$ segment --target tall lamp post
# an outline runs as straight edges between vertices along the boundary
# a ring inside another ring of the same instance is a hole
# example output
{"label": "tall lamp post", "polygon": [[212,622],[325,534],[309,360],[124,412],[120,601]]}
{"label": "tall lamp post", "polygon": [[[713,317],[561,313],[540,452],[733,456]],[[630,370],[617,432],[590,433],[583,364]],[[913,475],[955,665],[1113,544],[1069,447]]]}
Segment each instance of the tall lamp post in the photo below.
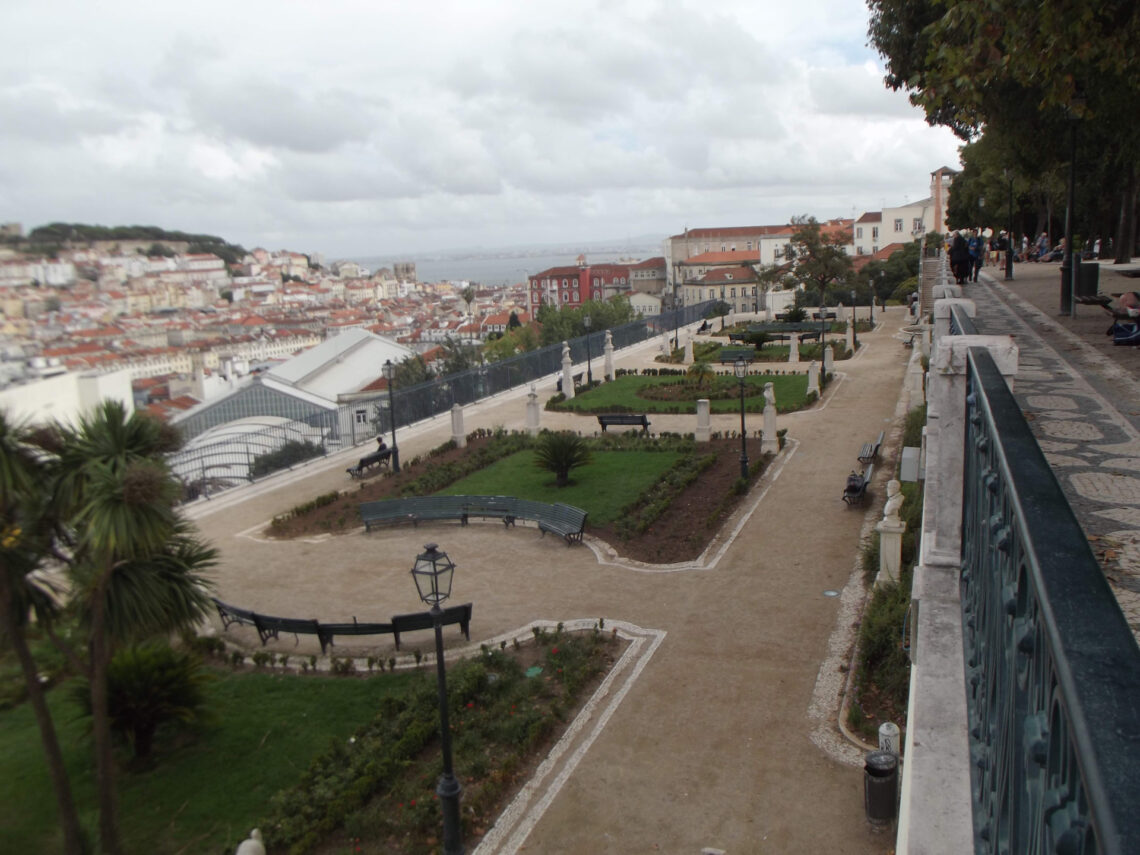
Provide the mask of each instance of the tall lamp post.
{"label": "tall lamp post", "polygon": [[592,386],[592,360],[590,338],[590,332],[592,325],[592,319],[588,314],[583,317],[583,324],[586,331],[587,363],[587,387]]}
{"label": "tall lamp post", "polygon": [[435,637],[438,693],[443,761],[443,771],[437,783],[436,792],[441,804],[443,824],[443,851],[445,855],[464,855],[459,810],[459,798],[462,788],[453,771],[441,619],[443,614],[440,604],[450,596],[455,565],[444,552],[439,551],[436,543],[427,543],[422,554],[417,556],[411,572],[421,600],[430,607]]}
{"label": "tall lamp post", "polygon": [[396,415],[394,407],[394,390],[396,367],[389,358],[383,365],[383,374],[387,381],[389,400],[389,412],[391,424],[392,439],[391,458],[392,473],[400,473],[399,455],[396,437]]}
{"label": "tall lamp post", "polygon": [[1013,241],[1014,237],[1013,228],[1013,171],[1007,168],[1003,170],[1003,174],[1008,184],[1008,214],[1006,240],[1005,275],[1005,280],[1010,281],[1014,280]]}
{"label": "tall lamp post", "polygon": [[822,366],[823,360],[823,356],[825,341],[826,320],[825,301],[825,283],[821,282],[820,301],[820,305],[819,310],[821,327],[820,332],[820,360]]}
{"label": "tall lamp post", "polygon": [[745,405],[745,381],[748,363],[743,357],[738,357],[734,364],[734,373],[739,382],[740,396],[741,443],[740,462],[740,477],[747,481],[749,461],[746,450]]}
{"label": "tall lamp post", "polygon": [[726,306],[725,301],[725,286],[721,284],[720,291],[720,305],[717,307],[721,314],[720,319],[721,321],[720,328],[722,332],[724,329],[724,320],[726,312],[725,310]]}
{"label": "tall lamp post", "polygon": [[851,289],[852,309],[852,317],[851,321],[852,327],[852,336],[853,350],[857,352],[858,348],[857,335],[856,311],[855,307],[856,303],[856,293],[855,289]]}

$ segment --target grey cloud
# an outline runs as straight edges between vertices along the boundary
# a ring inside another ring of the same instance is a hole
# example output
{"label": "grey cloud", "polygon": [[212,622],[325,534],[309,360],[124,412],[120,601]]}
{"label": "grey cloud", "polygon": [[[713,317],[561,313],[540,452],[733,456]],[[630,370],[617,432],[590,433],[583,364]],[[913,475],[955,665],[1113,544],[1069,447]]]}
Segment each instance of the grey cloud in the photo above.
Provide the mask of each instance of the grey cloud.
{"label": "grey cloud", "polygon": [[818,111],[825,114],[858,116],[862,118],[882,117],[895,118],[915,118],[915,108],[910,105],[905,95],[889,91],[882,82],[881,76],[869,74],[864,68],[856,66],[847,68],[813,69],[809,74],[808,80],[811,99]]}
{"label": "grey cloud", "polygon": [[66,144],[86,136],[116,133],[134,124],[133,120],[103,107],[78,106],[74,107],[61,104],[58,93],[44,89],[0,91],[0,135],[18,138],[39,143]]}

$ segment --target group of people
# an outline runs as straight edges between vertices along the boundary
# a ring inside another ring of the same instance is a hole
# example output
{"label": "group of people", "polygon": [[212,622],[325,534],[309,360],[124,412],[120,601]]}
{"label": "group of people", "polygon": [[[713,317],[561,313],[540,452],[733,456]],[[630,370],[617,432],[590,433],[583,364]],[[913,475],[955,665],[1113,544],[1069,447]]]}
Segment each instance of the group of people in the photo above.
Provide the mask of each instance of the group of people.
{"label": "group of people", "polygon": [[987,255],[992,252],[1000,254],[1008,248],[1008,240],[1003,230],[997,238],[988,237],[981,228],[973,230],[961,230],[955,233],[950,240],[948,251],[951,269],[956,281],[960,285],[969,282],[977,282],[979,273],[985,263]]}

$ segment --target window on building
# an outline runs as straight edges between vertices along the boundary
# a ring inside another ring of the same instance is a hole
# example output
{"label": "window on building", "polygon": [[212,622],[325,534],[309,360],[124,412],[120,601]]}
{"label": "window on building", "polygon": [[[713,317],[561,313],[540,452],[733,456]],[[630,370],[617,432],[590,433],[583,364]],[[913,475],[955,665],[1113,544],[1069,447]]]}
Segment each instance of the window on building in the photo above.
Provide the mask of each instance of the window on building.
{"label": "window on building", "polygon": [[368,423],[367,409],[356,409],[354,412],[354,422],[358,425],[367,425]]}
{"label": "window on building", "polygon": [[860,240],[863,236],[863,231],[862,227],[857,227],[856,230],[856,238]]}
{"label": "window on building", "polygon": [[879,247],[877,245],[873,245],[872,248],[872,254],[876,253],[879,251]]}
{"label": "window on building", "polygon": [[902,218],[896,218],[894,221],[894,231],[897,233],[901,233],[903,229],[903,222]]}
{"label": "window on building", "polygon": [[747,241],[746,246],[747,250],[752,250],[752,241]]}
{"label": "window on building", "polygon": [[736,296],[736,291],[735,287],[731,288],[730,289],[730,297],[735,298]]}
{"label": "window on building", "polygon": [[872,240],[877,240],[879,237],[879,227],[872,227]]}
{"label": "window on building", "polygon": [[573,293],[573,300],[575,303],[580,302],[579,291],[575,290]]}
{"label": "window on building", "polygon": [[563,303],[568,302],[568,292],[563,290],[562,295],[562,299]]}
{"label": "window on building", "polygon": [[912,224],[912,233],[920,233],[924,231],[923,223],[923,219],[920,217],[913,219]]}

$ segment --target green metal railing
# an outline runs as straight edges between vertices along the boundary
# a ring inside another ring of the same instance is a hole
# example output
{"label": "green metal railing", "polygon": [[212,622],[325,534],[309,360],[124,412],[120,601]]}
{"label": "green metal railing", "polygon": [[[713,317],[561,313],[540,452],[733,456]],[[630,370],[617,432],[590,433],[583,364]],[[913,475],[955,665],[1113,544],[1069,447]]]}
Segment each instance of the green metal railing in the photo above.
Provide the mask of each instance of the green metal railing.
{"label": "green metal railing", "polygon": [[976,852],[1015,855],[1098,853],[1134,855],[1140,851],[1140,676],[1140,649],[1069,505],[1011,393],[987,349],[970,348],[968,359],[961,586]]}

